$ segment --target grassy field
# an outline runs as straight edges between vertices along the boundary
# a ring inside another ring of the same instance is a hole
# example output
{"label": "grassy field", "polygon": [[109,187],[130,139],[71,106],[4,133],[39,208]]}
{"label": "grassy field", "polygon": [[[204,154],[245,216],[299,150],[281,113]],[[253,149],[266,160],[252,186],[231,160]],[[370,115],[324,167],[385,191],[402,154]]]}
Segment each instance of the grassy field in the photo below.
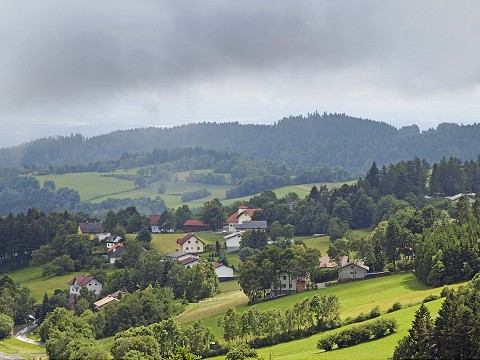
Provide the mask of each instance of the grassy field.
{"label": "grassy field", "polygon": [[[29,288],[32,296],[37,303],[41,302],[45,292],[50,296],[57,289],[66,289],[69,287],[68,283],[74,276],[78,275],[89,274],[89,270],[84,270],[77,272],[73,272],[62,276],[42,277],[42,271],[40,266],[36,266],[14,271],[6,274],[10,277],[17,283],[20,283],[22,287]],[[107,272],[115,271],[115,269],[109,269]]]}
{"label": "grassy field", "polygon": [[[334,285],[328,288],[288,296],[275,300],[254,305],[258,310],[267,310],[273,307],[282,311],[292,307],[298,301],[316,294],[334,294],[339,298],[342,318],[353,316],[370,311],[372,307],[378,306],[382,312],[386,311],[394,302],[398,301],[405,305],[417,304],[430,294],[438,295],[442,289],[428,287],[419,282],[412,273],[402,273],[385,277]],[[218,318],[230,307],[235,307],[240,313],[247,309],[245,296],[239,292],[232,291],[224,294],[223,299],[217,305],[215,300],[200,302],[180,315],[181,321],[186,323],[192,321],[200,320],[211,329],[219,339],[222,335],[221,330],[217,325]]]}
{"label": "grassy field", "polygon": [[[48,180],[54,181],[57,187],[71,187],[79,192],[81,201],[88,202],[100,202],[109,198],[115,198],[119,199],[128,198],[152,197],[160,196],[165,202],[168,207],[176,208],[184,204],[186,204],[193,208],[202,206],[205,201],[217,198],[226,204],[232,203],[236,201],[245,201],[254,195],[226,200],[226,190],[232,186],[224,185],[212,185],[185,181],[189,173],[190,172],[178,172],[174,175],[177,181],[169,181],[165,182],[167,189],[166,193],[162,194],[158,194],[158,189],[160,182],[154,182],[141,189],[135,188],[133,181],[110,176],[111,174],[106,174],[94,172],[58,174],[41,175],[36,177],[42,184]],[[354,182],[353,181],[348,182],[307,184],[281,187],[273,190],[280,198],[291,192],[295,192],[302,198],[306,196],[313,185],[326,185],[331,188],[338,187],[344,184],[349,184]],[[181,194],[202,189],[206,189],[212,194],[204,198],[183,203],[181,200]],[[130,169],[128,170],[118,170],[112,174],[121,174],[135,175],[137,169]],[[210,169],[194,170],[194,172],[205,173],[211,172]]]}
{"label": "grassy field", "polygon": [[[399,340],[403,338],[407,333],[419,304],[393,313],[382,315],[381,318],[392,318],[396,320],[398,325],[398,332],[384,338],[364,343],[359,345],[327,352],[320,352],[316,346],[319,339],[323,337],[356,325],[351,325],[319,334],[303,339],[264,348],[258,349],[258,353],[265,358],[288,360],[308,360],[312,359],[325,360],[342,360],[346,359],[365,360],[383,360],[392,356],[395,347]],[[433,315],[437,313],[444,299],[440,299],[426,304]],[[224,359],[224,357],[217,357],[211,359]]]}
{"label": "grassy field", "polygon": [[300,237],[295,237],[296,240],[299,240],[303,241],[306,246],[312,248],[316,249],[320,251],[322,255],[326,255],[330,244],[330,238],[327,234],[323,236],[310,237],[306,236]]}
{"label": "grassy field", "polygon": [[[179,245],[176,242],[177,239],[183,237],[186,233],[167,233],[165,234],[152,234],[151,246],[162,254],[166,254],[170,253],[175,252]],[[199,232],[195,234],[207,244],[215,244],[217,239],[222,245],[223,241],[223,234],[210,231],[208,232]]]}
{"label": "grassy field", "polygon": [[26,343],[18,340],[14,338],[8,338],[0,341],[0,353],[7,354],[14,354],[26,359],[47,359],[44,348],[40,346],[35,345]]}

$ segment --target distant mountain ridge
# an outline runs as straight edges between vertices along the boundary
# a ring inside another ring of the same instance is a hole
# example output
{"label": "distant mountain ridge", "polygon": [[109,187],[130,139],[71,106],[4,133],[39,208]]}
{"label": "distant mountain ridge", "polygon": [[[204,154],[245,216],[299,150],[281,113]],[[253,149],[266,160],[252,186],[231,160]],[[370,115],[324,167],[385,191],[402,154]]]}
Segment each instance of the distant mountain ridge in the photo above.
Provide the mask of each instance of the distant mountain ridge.
{"label": "distant mountain ridge", "polygon": [[166,128],[143,128],[117,131],[107,134],[88,138],[78,135],[40,139],[13,147],[0,149],[0,167],[8,167],[29,166],[46,167],[50,164],[73,164],[118,159],[124,152],[135,153],[167,148],[198,147],[220,151],[236,152],[256,158],[274,160],[290,167],[341,167],[355,174],[363,173],[374,160],[381,165],[416,157],[425,158],[428,162],[439,161],[442,157],[456,156],[463,159],[475,159],[480,153],[480,124],[464,125],[449,123],[440,124],[437,128],[421,132],[416,124],[398,129],[387,123],[353,117],[342,114],[322,114],[314,113],[306,116],[293,116],[283,119],[272,125],[263,125],[231,123],[198,123]]}

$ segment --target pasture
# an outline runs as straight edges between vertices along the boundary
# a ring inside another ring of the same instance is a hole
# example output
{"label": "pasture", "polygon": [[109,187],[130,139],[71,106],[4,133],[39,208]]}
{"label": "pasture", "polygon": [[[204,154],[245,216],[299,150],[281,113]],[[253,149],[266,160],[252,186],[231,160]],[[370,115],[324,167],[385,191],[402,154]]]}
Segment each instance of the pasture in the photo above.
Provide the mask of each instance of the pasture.
{"label": "pasture", "polygon": [[[337,284],[325,289],[315,290],[287,296],[274,300],[254,305],[260,311],[274,308],[283,311],[292,307],[297,302],[317,294],[321,295],[334,294],[339,298],[342,319],[360,314],[369,312],[374,306],[378,306],[383,313],[394,303],[398,301],[404,306],[420,303],[425,297],[431,294],[436,295],[440,294],[442,288],[432,288],[423,284],[411,273],[401,273],[379,278]],[[182,313],[179,317],[181,322],[187,322],[200,320],[213,331],[217,338],[222,338],[222,332],[217,323],[218,319],[228,308],[233,307],[239,312],[247,311],[246,299],[243,294],[232,292],[222,299],[221,306],[214,306],[207,301],[196,304],[194,309]],[[242,295],[244,303],[240,305]]]}
{"label": "pasture", "polygon": [[[12,337],[4,340],[0,340],[0,354],[14,355],[19,356],[10,358],[12,359],[16,359],[19,357],[25,359],[47,359],[46,353],[44,348],[40,346],[23,342]],[[1,355],[0,358],[4,359]]]}

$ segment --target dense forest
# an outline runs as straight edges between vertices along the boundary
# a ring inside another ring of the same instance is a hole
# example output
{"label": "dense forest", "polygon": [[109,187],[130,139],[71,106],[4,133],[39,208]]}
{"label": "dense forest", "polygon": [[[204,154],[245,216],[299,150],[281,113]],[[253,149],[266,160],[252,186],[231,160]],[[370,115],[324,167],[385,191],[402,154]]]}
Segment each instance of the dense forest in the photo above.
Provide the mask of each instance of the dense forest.
{"label": "dense forest", "polygon": [[342,114],[324,114],[314,113],[307,116],[293,116],[283,119],[272,125],[244,125],[237,123],[202,123],[178,126],[171,128],[147,128],[118,131],[105,135],[88,138],[79,135],[41,139],[10,148],[0,150],[0,166],[5,167],[32,166],[48,167],[51,163],[56,166],[70,164],[87,164],[91,162],[114,160],[119,158],[124,152],[146,152],[156,148],[166,149],[197,146],[208,149],[236,152],[259,159],[267,159],[276,161],[291,167],[334,167],[339,166],[357,175],[366,170],[374,159],[381,165],[412,158],[417,156],[431,162],[438,161],[444,156],[455,156],[465,159],[475,159],[480,152],[480,125],[440,124],[437,128],[422,132],[414,125],[398,129],[386,123],[352,117]]}

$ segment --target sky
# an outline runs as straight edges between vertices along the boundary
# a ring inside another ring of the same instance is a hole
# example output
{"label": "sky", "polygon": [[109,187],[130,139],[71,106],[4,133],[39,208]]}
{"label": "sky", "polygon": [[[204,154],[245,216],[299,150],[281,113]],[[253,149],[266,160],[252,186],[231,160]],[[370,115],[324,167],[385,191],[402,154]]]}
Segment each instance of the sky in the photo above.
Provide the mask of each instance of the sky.
{"label": "sky", "polygon": [[118,129],[149,126],[169,126],[202,121],[253,123],[272,123],[288,115],[312,112],[336,112],[383,121],[399,126],[415,123],[425,130],[442,122],[477,123],[480,112],[480,20],[480,1],[391,1],[319,0],[211,1],[85,0],[71,1],[3,0],[0,15],[0,127],[2,131],[0,146],[8,146],[43,136],[79,133],[90,136]]}

